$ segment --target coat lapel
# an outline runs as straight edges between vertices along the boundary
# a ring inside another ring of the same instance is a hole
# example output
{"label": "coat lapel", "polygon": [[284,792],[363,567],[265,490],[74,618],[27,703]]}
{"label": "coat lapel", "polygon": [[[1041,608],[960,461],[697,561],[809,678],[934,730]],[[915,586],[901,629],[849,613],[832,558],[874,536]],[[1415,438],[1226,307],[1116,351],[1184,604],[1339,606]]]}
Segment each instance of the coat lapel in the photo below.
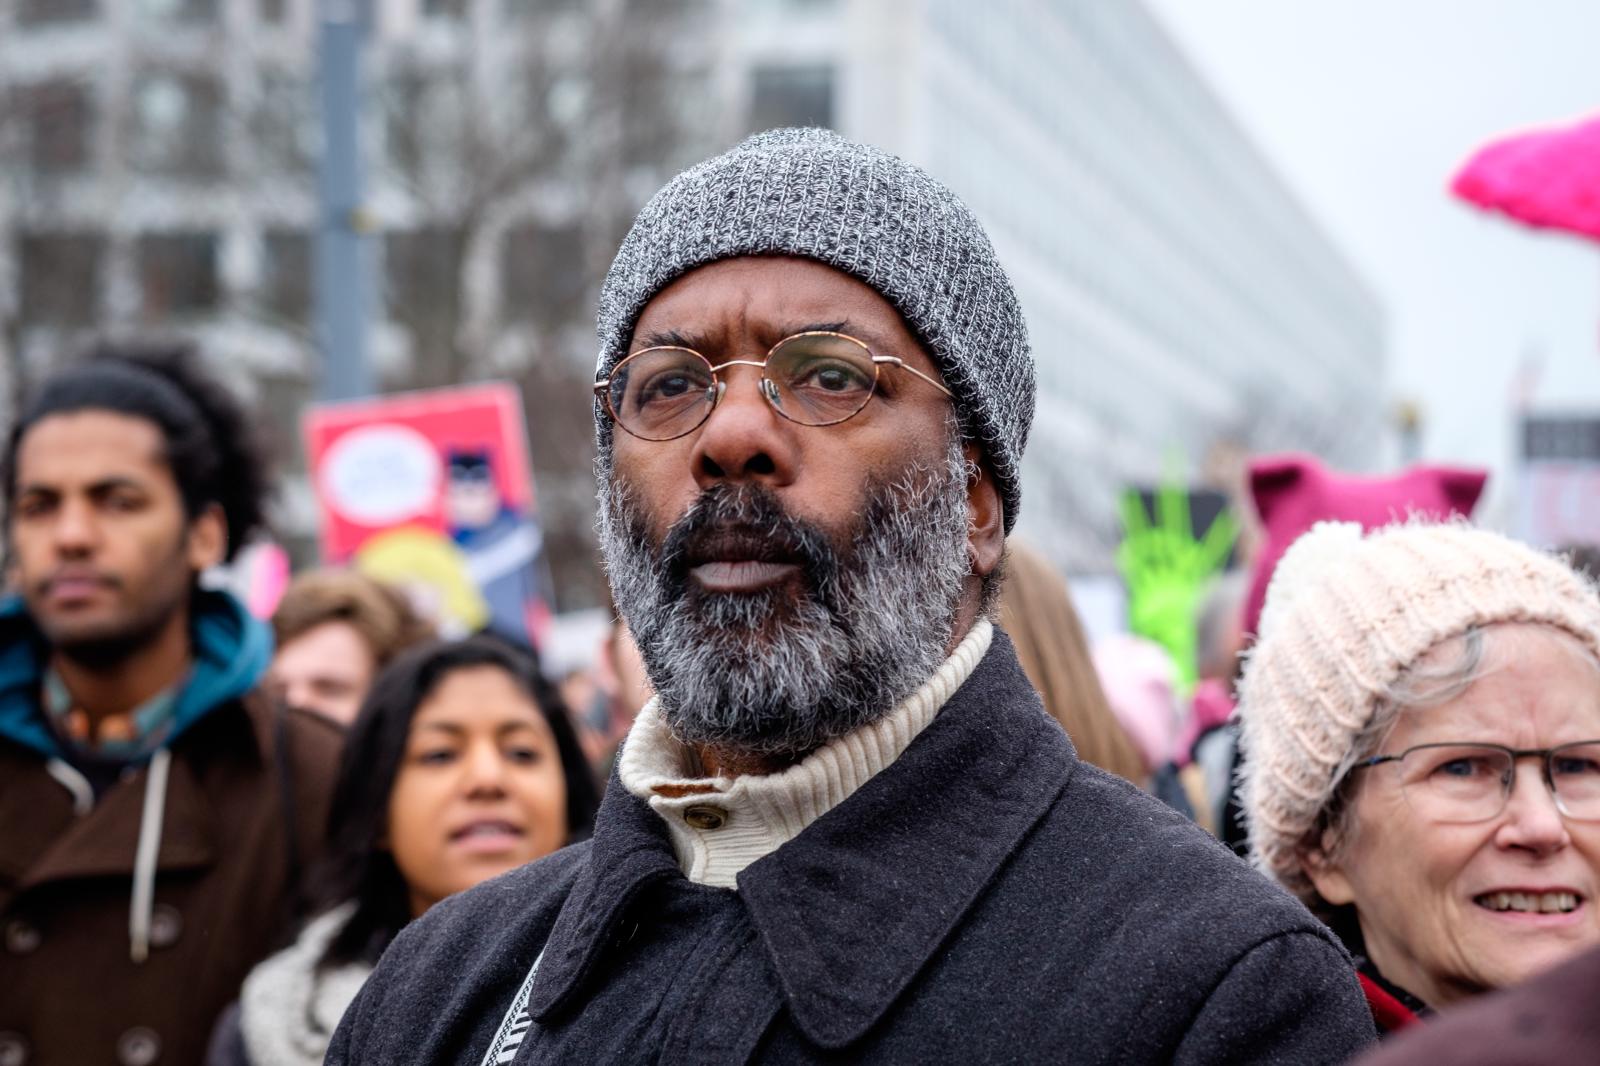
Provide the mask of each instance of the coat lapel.
{"label": "coat lapel", "polygon": [[[4,807],[14,802],[39,802],[48,815],[39,819],[43,829],[7,837],[0,849],[0,872],[15,872],[18,892],[52,882],[76,878],[131,875],[143,811],[147,769],[143,768],[107,791],[88,814],[80,818],[70,814],[70,799],[64,787],[49,777],[41,762],[28,758],[19,769],[27,781],[8,790]],[[201,761],[230,760],[230,766],[259,766],[272,750],[274,721],[271,707],[258,700],[219,709],[178,741],[169,773],[157,867],[160,872],[209,868],[217,859],[220,840],[215,805],[201,778]]]}
{"label": "coat lapel", "polygon": [[990,651],[933,722],[893,764],[779,850],[750,866],[738,877],[739,889],[759,930],[797,1027],[818,1046],[837,1050],[859,1039],[887,1010],[950,935],[1002,865],[1061,792],[1078,761],[1064,733],[1044,712],[1006,637],[998,631]]}
{"label": "coat lapel", "polygon": [[601,804],[589,857],[562,906],[546,943],[527,1009],[536,1022],[545,1023],[572,1004],[593,972],[622,918],[642,890],[664,878],[681,876],[664,824],[647,804],[627,791],[614,771]]}
{"label": "coat lapel", "polygon": [[[131,875],[142,815],[147,770],[115,785],[87,815],[74,821],[28,870],[17,888],[22,892],[50,882],[85,877]],[[206,868],[215,861],[217,840],[215,814],[188,760],[176,757],[171,764],[157,867],[161,871]]]}
{"label": "coat lapel", "polygon": [[[884,1014],[953,930],[1020,842],[1062,790],[1078,761],[1064,733],[1044,712],[1008,641],[998,629],[989,652],[932,723],[893,764],[783,847],[744,870],[739,887],[795,1024],[808,1039],[825,1048],[842,1048],[859,1038]],[[645,802],[627,792],[614,772],[599,813],[590,856],[558,913],[526,1008],[543,1025],[579,1003],[628,910],[648,886],[681,874],[663,821]]]}

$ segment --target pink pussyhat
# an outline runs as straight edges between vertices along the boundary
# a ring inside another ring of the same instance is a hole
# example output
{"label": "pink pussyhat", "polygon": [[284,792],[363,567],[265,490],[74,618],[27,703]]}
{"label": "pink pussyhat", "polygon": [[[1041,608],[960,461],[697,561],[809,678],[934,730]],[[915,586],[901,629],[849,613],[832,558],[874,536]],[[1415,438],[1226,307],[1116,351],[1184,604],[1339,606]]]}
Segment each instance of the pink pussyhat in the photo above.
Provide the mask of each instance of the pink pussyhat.
{"label": "pink pussyhat", "polygon": [[1250,489],[1265,533],[1254,567],[1250,589],[1244,608],[1243,631],[1252,637],[1256,633],[1270,578],[1279,560],[1295,540],[1319,521],[1354,522],[1371,531],[1418,514],[1439,520],[1452,516],[1470,517],[1488,478],[1486,469],[1417,464],[1395,475],[1371,477],[1349,475],[1330,470],[1308,455],[1290,454],[1257,458],[1249,464]]}

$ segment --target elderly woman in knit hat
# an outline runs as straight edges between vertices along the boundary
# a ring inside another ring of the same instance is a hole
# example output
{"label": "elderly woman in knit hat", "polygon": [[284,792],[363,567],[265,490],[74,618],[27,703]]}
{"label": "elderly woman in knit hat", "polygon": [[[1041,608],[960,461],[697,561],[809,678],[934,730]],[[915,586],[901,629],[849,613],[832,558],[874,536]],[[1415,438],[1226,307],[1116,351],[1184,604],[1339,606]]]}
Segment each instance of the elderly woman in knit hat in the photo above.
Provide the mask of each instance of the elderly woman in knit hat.
{"label": "elderly woman in knit hat", "polygon": [[1600,940],[1600,599],[1589,583],[1555,557],[1466,524],[1401,524],[1367,534],[1354,524],[1323,523],[1294,543],[1271,581],[1256,646],[1242,682],[1240,709],[1246,758],[1242,786],[1253,860],[1326,919],[1351,947],[1380,1032],[1397,1029],[1429,1011],[1524,978]]}

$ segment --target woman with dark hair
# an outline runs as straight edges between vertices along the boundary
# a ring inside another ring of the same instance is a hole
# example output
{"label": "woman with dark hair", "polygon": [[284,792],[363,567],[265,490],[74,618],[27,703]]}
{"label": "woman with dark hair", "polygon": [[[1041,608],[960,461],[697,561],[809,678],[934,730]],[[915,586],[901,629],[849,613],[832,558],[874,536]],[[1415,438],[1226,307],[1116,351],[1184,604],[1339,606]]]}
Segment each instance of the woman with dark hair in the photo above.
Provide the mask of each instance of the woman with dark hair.
{"label": "woman with dark hair", "polygon": [[598,802],[597,791],[561,698],[528,657],[490,636],[452,643],[432,643],[406,652],[379,675],[349,733],[333,798],[326,872],[316,893],[324,909],[304,930],[294,945],[258,966],[244,983],[238,1008],[225,1015],[212,1042],[209,1064],[320,1064],[337,1022],[386,947],[406,924],[441,899],[589,836]]}

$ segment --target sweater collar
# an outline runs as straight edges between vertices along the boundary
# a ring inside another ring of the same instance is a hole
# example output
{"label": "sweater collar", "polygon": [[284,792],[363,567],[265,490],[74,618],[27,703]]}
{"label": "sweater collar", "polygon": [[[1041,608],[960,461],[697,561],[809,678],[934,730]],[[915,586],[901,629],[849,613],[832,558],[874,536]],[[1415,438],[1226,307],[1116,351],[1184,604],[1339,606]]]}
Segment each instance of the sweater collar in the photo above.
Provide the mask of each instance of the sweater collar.
{"label": "sweater collar", "polygon": [[931,722],[953,692],[965,682],[990,646],[994,626],[981,618],[933,676],[883,718],[830,743],[779,773],[731,778],[694,776],[692,752],[672,736],[655,699],[638,716],[619,759],[619,780],[629,792],[647,801],[668,827],[680,867],[692,882],[732,889],[741,870],[778,849],[892,763]]}
{"label": "sweater collar", "polygon": [[[1061,728],[1045,714],[1004,633],[996,631],[986,654],[940,712],[898,758],[780,848],[753,863],[738,876],[739,895],[759,936],[791,1018],[806,1038],[825,1048],[843,1048],[861,1037],[890,1007],[954,930],[1007,859],[1054,802],[1078,764]],[[633,907],[652,885],[683,876],[664,820],[614,776],[601,808],[590,854],[556,920],[527,1007],[541,1024],[580,1004],[608,953],[625,950],[618,935],[623,919],[650,921],[647,909]]]}

